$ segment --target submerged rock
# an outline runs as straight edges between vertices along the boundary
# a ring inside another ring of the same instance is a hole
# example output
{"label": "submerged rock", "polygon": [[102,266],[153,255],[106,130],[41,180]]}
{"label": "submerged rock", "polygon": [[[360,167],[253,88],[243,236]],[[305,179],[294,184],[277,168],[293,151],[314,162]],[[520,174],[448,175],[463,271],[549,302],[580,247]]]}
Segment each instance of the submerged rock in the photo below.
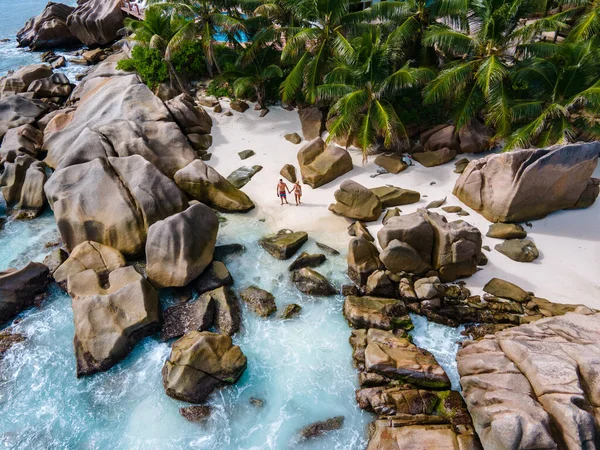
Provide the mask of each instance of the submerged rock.
{"label": "submerged rock", "polygon": [[297,289],[306,294],[318,296],[329,296],[334,295],[338,292],[324,276],[313,270],[307,267],[293,271],[292,274],[291,279]]}
{"label": "submerged rock", "polygon": [[32,262],[20,270],[14,269],[10,269],[0,272],[0,324],[9,321],[22,311],[32,306],[37,296],[45,292],[49,283],[49,270],[45,265],[38,263]]}
{"label": "submerged rock", "polygon": [[108,287],[104,289],[96,272],[91,270],[68,276],[69,293],[73,296],[72,304],[75,329],[74,345],[77,364],[77,377],[88,375],[109,369],[124,358],[141,339],[156,332],[159,328],[160,310],[158,295],[152,287],[133,267],[129,266],[112,271],[108,278]]}
{"label": "submerged rock", "polygon": [[512,239],[504,241],[502,244],[496,244],[495,249],[506,256],[515,261],[522,262],[531,262],[539,257],[539,251],[534,242],[528,239]]}
{"label": "submerged rock", "polygon": [[210,406],[201,405],[203,406],[196,405],[194,406],[183,407],[179,409],[180,414],[186,419],[191,422],[200,423],[207,421],[212,411]]}
{"label": "submerged rock", "polygon": [[295,317],[299,315],[302,309],[301,305],[291,303],[287,305],[281,315],[281,318],[285,320],[294,318]]}
{"label": "submerged rock", "polygon": [[276,259],[285,260],[293,256],[308,240],[308,234],[305,232],[294,232],[290,230],[281,230],[275,234],[263,237],[259,241],[259,245]]}
{"label": "submerged rock", "polygon": [[275,297],[270,293],[256,286],[250,286],[240,292],[241,298],[246,302],[250,309],[256,313],[259,317],[266,318],[278,311],[275,303]]}
{"label": "submerged rock", "polygon": [[344,149],[335,145],[325,145],[325,143],[320,137],[316,137],[301,148],[298,153],[297,157],[303,182],[314,189],[332,181],[344,174],[352,170],[353,166],[352,159],[349,153]]}
{"label": "submerged rock", "polygon": [[314,268],[319,266],[325,262],[326,258],[324,254],[309,254],[303,251],[288,268],[289,271],[294,271],[306,267]]}
{"label": "submerged rock", "polygon": [[344,416],[338,416],[322,421],[316,422],[307,426],[300,431],[301,438],[305,440],[317,437],[322,435],[329,431],[341,429],[343,426],[344,420]]}
{"label": "submerged rock", "polygon": [[377,220],[380,216],[382,211],[382,203],[376,195],[368,189],[357,183],[351,180],[344,180],[334,195],[337,203],[329,205],[329,210],[339,215],[352,219],[364,221],[368,222]]}
{"label": "submerged rock", "polygon": [[[586,190],[590,179],[598,163],[598,155],[600,151],[600,142],[591,142],[550,147],[542,149],[519,150],[491,155],[471,162],[457,181],[453,192],[460,200],[492,222],[518,222],[542,218],[551,213],[563,209],[578,207],[579,200]],[[581,207],[591,205],[588,198]]]}
{"label": "submerged rock", "polygon": [[201,403],[205,401],[212,391],[219,387],[236,382],[245,370],[247,362],[246,358],[238,346],[234,346],[229,336],[206,332],[191,331],[173,344],[172,351],[162,370],[163,382],[167,395],[176,399],[192,403]]}

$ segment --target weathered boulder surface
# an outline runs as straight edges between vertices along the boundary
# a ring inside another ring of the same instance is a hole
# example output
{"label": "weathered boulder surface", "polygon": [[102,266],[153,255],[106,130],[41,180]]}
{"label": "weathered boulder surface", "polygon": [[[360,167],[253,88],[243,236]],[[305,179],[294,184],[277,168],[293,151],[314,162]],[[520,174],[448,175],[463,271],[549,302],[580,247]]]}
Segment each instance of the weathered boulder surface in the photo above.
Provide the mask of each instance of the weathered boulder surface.
{"label": "weathered boulder surface", "polygon": [[262,318],[266,318],[275,313],[277,309],[274,296],[269,292],[253,285],[241,291],[240,296],[252,311]]}
{"label": "weathered boulder surface", "polygon": [[589,181],[598,163],[598,155],[600,151],[600,142],[590,142],[550,147],[542,149],[519,150],[491,155],[471,162],[456,182],[453,193],[462,201],[492,222],[518,222],[542,218],[555,211],[582,206],[589,206],[595,199],[586,198],[585,202],[579,203],[580,199],[587,191]]}
{"label": "weathered boulder surface", "polygon": [[210,134],[213,124],[211,116],[201,107],[195,105],[194,98],[186,94],[182,94],[164,103],[165,105],[179,126],[186,135],[191,133],[203,135]]}
{"label": "weathered boulder surface", "polygon": [[146,239],[148,228],[156,222],[184,210],[188,206],[185,197],[176,185],[153,165],[141,156],[135,155],[127,157],[98,158],[91,161],[67,167],[56,171],[47,182],[44,190],[57,220],[58,229],[68,249],[72,249],[82,242],[91,240],[117,249],[126,255],[136,255],[142,252]]}
{"label": "weathered boulder surface", "polygon": [[48,124],[44,133],[44,147],[48,152],[45,162],[52,168],[59,169],[87,162],[97,158],[120,157],[140,155],[171,179],[177,171],[185,167],[197,157],[181,130],[164,104],[137,76],[113,71],[115,62],[107,60],[96,68],[78,87],[72,96],[80,99],[77,109],[56,115]]}
{"label": "weathered boulder surface", "polygon": [[369,276],[377,270],[383,269],[384,267],[379,257],[379,253],[376,247],[372,243],[361,237],[357,237],[350,241],[347,255],[348,269],[348,275],[355,284],[359,286],[365,285]]}
{"label": "weathered boulder surface", "polygon": [[38,79],[32,82],[26,91],[33,93],[35,98],[60,98],[64,100],[71,94],[73,87],[66,75],[62,73],[56,73],[46,78]]}
{"label": "weathered boulder surface", "polygon": [[259,245],[275,258],[277,259],[284,260],[291,258],[308,240],[308,234],[305,232],[292,232],[294,231],[284,229],[274,234],[263,237],[259,241]]}
{"label": "weathered boulder surface", "polygon": [[31,125],[27,124],[15,128],[9,129],[6,133],[0,147],[0,164],[7,162],[14,162],[17,156],[26,155],[36,158],[43,143],[43,133]]}
{"label": "weathered boulder surface", "polygon": [[17,40],[20,47],[28,47],[34,50],[72,46],[80,43],[79,39],[74,36],[67,25],[67,17],[73,12],[74,8],[60,3],[49,2],[42,13],[36,17],[32,17],[17,34]]}
{"label": "weathered boulder surface", "polygon": [[341,184],[339,189],[335,191],[334,195],[337,203],[329,205],[329,210],[339,215],[352,219],[364,221],[375,221],[380,217],[382,210],[382,204],[378,197],[370,190],[352,180],[344,180]]}
{"label": "weathered boulder surface", "polygon": [[397,154],[393,153],[394,154],[381,154],[376,157],[374,161],[375,164],[383,168],[389,172],[393,174],[397,174],[407,169],[408,165],[403,159],[402,155]]}
{"label": "weathered boulder surface", "polygon": [[252,166],[246,166],[238,168],[227,177],[227,181],[231,183],[235,187],[239,189],[246,185],[252,178],[256,174],[262,170],[262,166],[258,165]]}
{"label": "weathered boulder surface", "polygon": [[141,339],[157,331],[159,327],[160,309],[158,295],[152,287],[133,267],[129,266],[115,270],[109,274],[108,282],[109,286],[104,290],[98,275],[93,269],[68,277],[69,292],[73,297],[72,305],[75,327],[74,345],[77,364],[77,377],[107,370],[124,358]]}
{"label": "weathered boulder surface", "polygon": [[441,165],[446,163],[452,160],[456,157],[456,151],[445,147],[434,151],[429,151],[420,153],[416,153],[412,155],[414,159],[426,167],[433,167]]}
{"label": "weathered boulder surface", "polygon": [[33,305],[36,296],[42,294],[47,288],[49,281],[49,270],[45,265],[38,263],[32,262],[20,270],[10,269],[0,272],[0,324],[12,319],[15,316],[25,309]]}
{"label": "weathered boulder surface", "polygon": [[256,207],[250,199],[245,193],[234,186],[217,172],[216,170],[199,160],[195,160],[184,168],[178,171],[174,176],[175,181],[180,188],[195,199],[224,212],[246,212]]}
{"label": "weathered boulder surface", "polygon": [[[197,292],[200,294],[211,291],[223,286],[228,286],[233,284],[233,279],[229,271],[223,262],[215,260],[207,267],[194,283]],[[213,259],[214,257],[214,251],[213,253]]]}
{"label": "weathered boulder surface", "polygon": [[1,140],[8,130],[28,124],[33,124],[38,119],[48,112],[49,108],[46,104],[39,100],[35,100],[31,98],[31,94],[24,94],[22,95],[10,95],[4,98],[0,94],[0,138]]}
{"label": "weathered boulder surface", "polygon": [[[386,224],[378,233],[378,240],[385,252],[383,256],[389,265],[388,269],[396,273],[401,269],[405,271],[415,270],[419,273],[425,272],[427,267],[431,267],[439,272],[442,281],[452,281],[458,278],[469,276],[476,272],[481,255],[482,239],[481,234],[477,228],[461,220],[448,223],[444,216],[421,209],[414,213],[390,218]],[[391,242],[397,240],[390,250],[386,250]]]}
{"label": "weathered boulder surface", "polygon": [[527,233],[524,229],[520,224],[504,223],[494,223],[491,224],[487,233],[486,234],[487,237],[502,239],[522,239],[526,237]]}
{"label": "weathered boulder surface", "polygon": [[4,166],[4,171],[0,176],[0,185],[3,196],[7,204],[18,211],[17,218],[26,219],[30,219],[36,217],[44,208],[46,201],[43,188],[47,178],[44,163],[36,160],[27,155],[20,155],[12,162],[6,162]]}
{"label": "weathered boulder surface", "polygon": [[420,200],[420,193],[412,190],[400,188],[388,185],[370,189],[380,200],[384,208],[388,208],[398,206],[415,203]]}
{"label": "weathered boulder surface", "polygon": [[232,335],[239,331],[241,323],[241,313],[239,301],[233,290],[227,286],[222,286],[222,287],[206,293],[202,296],[213,298],[215,309],[214,325],[221,334]]}
{"label": "weathered boulder surface", "polygon": [[291,279],[297,289],[306,294],[318,296],[329,296],[334,295],[338,292],[326,278],[321,274],[312,269],[306,267],[292,272]]}
{"label": "weathered boulder surface", "polygon": [[283,166],[280,172],[280,175],[292,183],[295,183],[297,180],[296,170],[294,166],[290,164],[285,164],[287,165]]}
{"label": "weathered boulder surface", "polygon": [[164,321],[160,337],[164,340],[182,336],[189,331],[206,331],[213,325],[215,310],[215,303],[211,296],[202,296],[195,301],[182,303],[169,308],[163,312]]}
{"label": "weathered boulder surface", "polygon": [[319,138],[325,129],[325,116],[323,112],[316,107],[307,107],[298,109],[298,114],[301,122],[302,132],[305,140],[311,141],[314,139]]}
{"label": "weathered boulder surface", "polygon": [[400,300],[367,296],[361,297],[353,296],[349,296],[345,298],[343,314],[353,328],[376,328],[384,330],[393,330],[398,328],[407,329],[412,328],[412,322],[404,303]]}
{"label": "weathered boulder surface", "polygon": [[519,262],[531,262],[539,257],[539,251],[534,242],[528,239],[509,239],[500,244],[495,245],[496,250],[513,260]]}
{"label": "weathered boulder surface", "polygon": [[184,211],[166,218],[153,224],[148,230],[148,236],[145,248],[147,263],[146,269],[148,278],[155,286],[162,288],[166,287],[185,286],[198,277],[212,261],[219,225],[218,218],[211,208],[201,203],[197,203]]}
{"label": "weathered boulder surface", "polygon": [[532,449],[580,449],[595,448],[599,429],[597,414],[599,405],[597,395],[600,390],[597,361],[600,356],[600,314],[585,315],[569,313],[563,316],[539,320],[534,323],[505,330],[485,337],[479,341],[466,341],[457,356],[458,369],[466,403],[484,448],[511,449],[527,448]]}
{"label": "weathered boulder surface", "polygon": [[78,0],[77,6],[68,17],[67,24],[72,33],[85,45],[105,45],[115,40],[118,36],[118,31],[124,27],[124,15],[121,9],[121,1],[87,0]]}
{"label": "weathered boulder surface", "polygon": [[76,246],[66,260],[54,271],[53,276],[56,282],[61,285],[67,282],[69,276],[90,270],[92,270],[101,277],[104,278],[113,271],[126,265],[126,261],[121,252],[115,249],[99,243],[91,241],[85,241]]}
{"label": "weathered boulder surface", "polygon": [[191,403],[202,403],[214,389],[227,384],[234,384],[245,370],[247,363],[246,358],[238,346],[234,346],[229,336],[208,332],[191,331],[174,343],[169,359],[166,361],[162,371],[164,387],[168,396]]}
{"label": "weathered boulder surface", "polygon": [[45,64],[35,64],[22,67],[13,73],[1,79],[0,80],[0,98],[9,96],[13,94],[24,93],[28,90],[30,84],[36,80],[46,78],[53,74],[52,68]]}
{"label": "weathered boulder surface", "polygon": [[302,147],[299,151],[297,156],[303,183],[315,188],[319,187],[327,183],[352,170],[353,166],[352,160],[349,153],[344,149],[336,145],[325,145],[325,143],[320,137],[316,137]]}

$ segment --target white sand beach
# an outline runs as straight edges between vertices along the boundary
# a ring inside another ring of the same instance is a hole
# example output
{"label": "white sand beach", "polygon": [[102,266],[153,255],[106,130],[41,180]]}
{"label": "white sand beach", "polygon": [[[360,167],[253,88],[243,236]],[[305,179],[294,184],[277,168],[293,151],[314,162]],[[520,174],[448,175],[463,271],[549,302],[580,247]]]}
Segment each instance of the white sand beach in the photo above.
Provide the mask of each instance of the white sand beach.
{"label": "white sand beach", "polygon": [[[372,157],[366,165],[361,164],[362,156],[358,150],[351,151],[354,163],[353,171],[316,190],[303,184],[303,206],[281,206],[276,194],[276,184],[280,177],[279,172],[285,164],[293,164],[299,172],[296,154],[303,144],[295,145],[284,139],[285,133],[302,132],[297,112],[275,107],[263,119],[252,107],[243,114],[233,111],[230,117],[209,111],[214,120],[212,158],[209,163],[225,177],[240,166],[260,165],[264,167],[243,189],[258,207],[247,215],[248,220],[264,219],[267,226],[274,231],[284,228],[301,231],[324,233],[331,239],[328,244],[344,250],[350,238],[345,229],[352,221],[329,212],[328,207],[334,200],[334,192],[343,180],[350,178],[369,188],[387,184],[419,191],[422,196],[420,203],[399,207],[403,213],[410,213],[426,206],[429,202],[447,197],[446,205],[459,205],[472,215],[462,218],[481,230],[484,244],[493,250],[485,253],[490,263],[466,281],[473,294],[480,294],[483,286],[493,277],[502,278],[553,302],[586,305],[600,310],[600,235],[598,231],[598,220],[600,216],[600,201],[588,209],[556,212],[541,220],[533,221],[531,228],[525,226],[529,238],[535,241],[541,256],[531,264],[513,261],[493,249],[502,240],[484,237],[491,222],[469,208],[451,194],[458,175],[453,172],[455,166],[452,162],[433,168],[426,168],[418,164],[397,175],[385,174],[371,179],[377,168]],[[236,153],[247,149],[253,149],[257,154],[243,162]],[[369,231],[375,236],[381,225],[381,220],[368,224]],[[439,208],[433,211],[446,215],[449,221],[462,219],[455,214],[447,214]],[[474,159],[478,159],[481,155],[459,155]],[[224,111],[228,110],[228,102],[222,100]],[[600,166],[593,175],[600,178]],[[293,204],[293,195],[287,199]]]}

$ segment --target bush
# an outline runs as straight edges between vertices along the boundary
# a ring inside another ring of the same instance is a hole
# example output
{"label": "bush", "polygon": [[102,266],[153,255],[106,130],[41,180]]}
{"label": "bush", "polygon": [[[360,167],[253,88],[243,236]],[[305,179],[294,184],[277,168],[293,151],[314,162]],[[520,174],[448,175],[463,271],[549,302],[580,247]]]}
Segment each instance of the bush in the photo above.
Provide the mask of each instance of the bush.
{"label": "bush", "polygon": [[187,79],[199,79],[205,76],[207,71],[206,67],[206,63],[202,46],[200,41],[194,40],[195,41],[186,42],[173,54],[172,59],[173,66],[177,73],[184,74]]}
{"label": "bush", "polygon": [[126,71],[134,71],[138,73],[141,78],[151,89],[155,89],[159,84],[169,80],[168,66],[163,59],[159,50],[138,45],[133,48],[132,52],[131,59],[125,59],[118,62],[117,68]]}

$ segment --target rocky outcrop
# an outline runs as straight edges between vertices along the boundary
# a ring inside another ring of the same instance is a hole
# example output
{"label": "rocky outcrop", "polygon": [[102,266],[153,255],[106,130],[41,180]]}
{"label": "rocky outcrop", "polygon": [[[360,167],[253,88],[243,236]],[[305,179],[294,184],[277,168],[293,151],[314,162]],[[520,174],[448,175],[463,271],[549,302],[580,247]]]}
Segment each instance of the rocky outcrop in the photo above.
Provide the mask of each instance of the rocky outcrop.
{"label": "rocky outcrop", "polygon": [[0,147],[0,164],[7,162],[14,162],[17,156],[26,155],[36,158],[37,157],[43,142],[43,133],[31,125],[27,124],[15,128],[9,129],[6,133]]}
{"label": "rocky outcrop", "polygon": [[256,313],[259,317],[266,318],[274,314],[277,310],[275,298],[271,293],[253,285],[241,291],[240,295],[242,299],[254,313]]}
{"label": "rocky outcrop", "polygon": [[35,98],[43,99],[44,98],[52,98],[54,102],[63,102],[71,93],[74,87],[64,73],[56,73],[46,78],[36,80],[31,83],[26,91],[33,93]]}
{"label": "rocky outcrop", "polygon": [[353,166],[350,154],[344,149],[335,145],[325,145],[325,143],[319,136],[310,141],[300,149],[297,156],[301,174],[304,183],[314,188],[316,188],[332,181],[342,175],[352,170]]}
{"label": "rocky outcrop", "polygon": [[54,271],[53,276],[56,282],[61,285],[66,285],[69,276],[78,274],[85,271],[92,270],[103,279],[106,279],[109,273],[117,269],[125,266],[126,262],[121,252],[115,249],[96,242],[89,241],[85,241],[75,247],[67,259]]}
{"label": "rocky outcrop", "polygon": [[179,213],[157,222],[149,227],[145,250],[147,261],[146,271],[149,280],[156,286],[161,288],[168,287],[185,286],[198,277],[212,261],[218,230],[218,219],[215,213],[208,207],[202,203],[198,203]]}
{"label": "rocky outcrop", "polygon": [[239,301],[233,290],[226,285],[215,290],[205,293],[204,296],[212,297],[215,307],[214,325],[221,334],[233,335],[239,331],[241,323],[241,313]]}
{"label": "rocky outcrop", "polygon": [[67,167],[56,171],[45,185],[45,192],[56,218],[59,231],[68,249],[72,249],[82,242],[91,240],[117,249],[126,255],[138,255],[144,250],[148,228],[154,223],[184,210],[187,206],[187,201],[176,185],[143,157],[136,155],[127,157],[98,158],[91,161]]}
{"label": "rocky outcrop", "polygon": [[[194,283],[197,292],[200,294],[211,291],[223,286],[228,286],[233,284],[233,279],[230,273],[224,263],[220,261],[213,261],[203,272]],[[213,253],[213,259],[214,257],[214,251]]]}
{"label": "rocky outcrop", "polygon": [[179,187],[195,199],[224,212],[246,212],[254,208],[254,204],[246,194],[234,186],[217,172],[216,170],[199,160],[195,160],[187,166],[176,173],[174,179]]}
{"label": "rocky outcrop", "polygon": [[0,139],[2,139],[8,130],[29,124],[33,124],[41,117],[48,112],[49,108],[46,104],[39,100],[35,100],[31,98],[31,94],[24,94],[22,95],[10,95],[4,98],[0,94]]}
{"label": "rocky outcrop", "polygon": [[461,220],[452,222],[448,222],[444,216],[424,210],[420,210],[414,213],[390,218],[386,224],[378,233],[378,240],[383,249],[382,260],[388,269],[395,273],[402,271],[420,274],[425,272],[430,267],[438,271],[440,278],[444,281],[452,281],[458,278],[469,276],[476,272],[481,257],[482,237],[478,229]]}
{"label": "rocky outcrop", "polygon": [[600,352],[600,315],[585,315],[570,313],[563,316],[544,319],[534,323],[498,332],[477,342],[467,340],[457,354],[458,369],[466,403],[484,448],[511,449],[523,448],[536,449],[578,449],[595,448],[598,432],[597,412],[599,405],[595,394],[600,390],[597,363]]}
{"label": "rocky outcrop", "polygon": [[32,306],[37,296],[45,292],[49,282],[49,269],[43,264],[32,262],[20,270],[14,269],[10,269],[0,272],[0,324],[12,319],[23,310]]}
{"label": "rocky outcrop", "polygon": [[421,142],[426,152],[430,152],[439,150],[443,148],[447,148],[456,152],[465,153],[478,153],[489,150],[493,133],[488,127],[482,124],[479,120],[472,118],[469,123],[462,127],[457,133],[454,125],[441,125],[421,134]]}
{"label": "rocky outcrop", "polygon": [[73,298],[72,304],[75,327],[74,345],[77,364],[77,377],[107,370],[125,357],[140,340],[158,330],[160,309],[158,295],[152,287],[132,266],[118,269],[109,274],[107,289],[103,288],[96,272],[92,270],[69,276],[68,281],[69,291]]}
{"label": "rocky outcrop", "polygon": [[382,210],[382,204],[378,197],[370,190],[352,180],[345,180],[334,194],[337,203],[329,205],[329,210],[337,214],[348,218],[367,222],[376,220],[380,217]]}
{"label": "rocky outcrop", "polygon": [[412,327],[412,323],[404,302],[400,300],[387,298],[381,298],[369,296],[360,297],[356,296],[347,296],[344,303],[344,308],[343,312],[345,317],[353,328],[363,329],[374,328],[385,330],[404,329],[409,331]]}
{"label": "rocky outcrop", "polygon": [[176,172],[191,163],[197,156],[166,107],[137,76],[114,72],[114,61],[108,60],[96,68],[78,87],[72,96],[80,99],[77,109],[56,115],[48,124],[44,132],[44,148],[49,151],[45,161],[52,168],[59,169],[88,162],[98,158],[105,160],[109,157],[124,157],[138,155],[144,158],[171,179]]}
{"label": "rocky outcrop", "polygon": [[124,27],[124,15],[121,9],[121,1],[87,0],[79,0],[77,6],[68,17],[67,24],[73,35],[86,45],[105,45],[115,40],[118,36],[118,31]]}
{"label": "rocky outcrop", "polygon": [[45,166],[43,162],[37,161],[27,155],[21,155],[16,158],[13,163],[6,162],[4,171],[0,176],[0,184],[3,196],[7,204],[18,211],[17,218],[24,219],[31,219],[40,214],[44,207],[46,202],[46,198],[44,194],[44,185],[46,181],[46,177]]}
{"label": "rocky outcrop", "polygon": [[305,232],[294,232],[290,230],[280,230],[280,231],[272,235],[265,236],[259,240],[259,245],[275,258],[277,259],[284,260],[291,258],[308,240],[308,234]]}
{"label": "rocky outcrop", "polygon": [[376,247],[372,243],[361,237],[350,240],[347,257],[348,267],[348,276],[356,285],[361,286],[365,285],[369,276],[377,270],[383,269],[384,267],[379,257],[379,253]]}
{"label": "rocky outcrop", "polygon": [[234,384],[245,370],[247,362],[246,358],[238,346],[234,346],[229,336],[208,332],[191,331],[173,344],[172,351],[162,370],[163,382],[167,395],[176,399],[192,403],[203,403],[212,391],[219,387],[229,384]]}
{"label": "rocky outcrop", "polygon": [[305,140],[311,141],[314,139],[319,138],[325,129],[325,116],[323,112],[316,107],[307,107],[298,109],[298,113],[302,128],[302,132]]}
{"label": "rocky outcrop", "polygon": [[161,333],[161,339],[166,340],[182,336],[190,331],[208,331],[213,324],[215,312],[215,303],[212,297],[205,295],[194,301],[182,303],[169,308],[163,312],[164,321]]}
{"label": "rocky outcrop", "polygon": [[13,73],[0,80],[0,98],[9,96],[13,94],[24,93],[28,90],[30,84],[36,80],[46,78],[53,74],[52,68],[45,64],[35,64],[22,67]]}
{"label": "rocky outcrop", "polygon": [[306,294],[317,296],[329,296],[334,295],[338,292],[323,275],[310,268],[301,268],[303,269],[296,270],[292,272],[291,279],[297,289]]}
{"label": "rocky outcrop", "polygon": [[165,105],[185,135],[193,133],[203,135],[210,134],[213,124],[211,116],[201,107],[195,105],[194,98],[186,94],[182,94],[164,103]]}
{"label": "rocky outcrop", "polygon": [[460,200],[492,222],[517,222],[542,218],[555,211],[581,206],[588,206],[595,200],[587,198],[583,204],[579,204],[580,199],[587,189],[589,181],[597,165],[600,143],[592,142],[551,147],[543,149],[519,150],[492,155],[471,162],[456,182],[454,193]]}
{"label": "rocky outcrop", "polygon": [[67,25],[67,17],[73,12],[74,8],[60,3],[49,2],[43,12],[39,15],[30,19],[25,25],[17,34],[17,40],[20,47],[28,47],[35,50],[66,47],[79,44],[80,42],[72,33]]}

